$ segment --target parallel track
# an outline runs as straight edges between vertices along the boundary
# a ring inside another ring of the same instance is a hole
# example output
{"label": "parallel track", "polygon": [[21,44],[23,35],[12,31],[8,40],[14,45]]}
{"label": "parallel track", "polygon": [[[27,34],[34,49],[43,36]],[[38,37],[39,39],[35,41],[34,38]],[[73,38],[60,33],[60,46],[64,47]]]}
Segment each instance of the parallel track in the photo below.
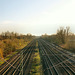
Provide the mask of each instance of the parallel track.
{"label": "parallel track", "polygon": [[66,51],[65,51],[61,48],[55,46],[57,45],[52,44],[41,39],[39,41],[39,46],[40,54],[43,66],[44,74],[47,75],[64,75],[62,74],[67,75],[75,75],[75,57],[74,57]]}
{"label": "parallel track", "polygon": [[29,44],[18,53],[9,60],[8,59],[8,63],[4,63],[0,68],[0,75],[27,75],[26,70],[28,70],[27,67],[30,60],[32,54],[35,48],[35,41],[33,41]]}
{"label": "parallel track", "polygon": [[[38,39],[38,46],[40,55],[43,68],[44,75],[75,75],[75,57],[69,52],[65,50],[64,50],[60,47],[54,44],[48,42],[42,39]],[[1,66],[0,67],[0,75],[29,75],[30,68],[29,65],[30,60],[33,53],[36,47],[36,40],[34,40],[30,43],[24,48],[10,59]]]}

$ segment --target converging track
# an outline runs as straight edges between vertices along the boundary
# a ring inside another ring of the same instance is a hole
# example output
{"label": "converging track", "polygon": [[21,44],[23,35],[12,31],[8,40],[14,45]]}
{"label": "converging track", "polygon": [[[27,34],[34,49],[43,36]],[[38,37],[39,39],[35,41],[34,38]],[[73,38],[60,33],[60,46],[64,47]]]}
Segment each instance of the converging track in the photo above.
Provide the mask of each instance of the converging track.
{"label": "converging track", "polygon": [[31,69],[30,71],[31,65],[32,55],[33,55],[35,51],[34,51],[36,48],[36,41],[38,41],[38,45],[41,61],[44,75],[75,75],[75,56],[73,56],[73,54],[63,49],[57,45],[56,45],[52,43],[50,43],[44,40],[39,38],[39,39],[34,40],[25,47],[12,57],[2,65],[0,67],[0,75],[30,75]]}
{"label": "converging track", "polygon": [[64,50],[60,47],[55,45],[56,44],[52,44],[44,40],[40,39],[38,40],[39,44],[39,47],[41,59],[43,66],[43,71],[45,75],[75,75],[75,58],[71,53]]}
{"label": "converging track", "polygon": [[0,75],[27,75],[30,69],[28,67],[31,56],[35,48],[35,44],[36,46],[35,41],[33,41],[30,43],[18,53],[5,63],[1,66],[0,67]]}

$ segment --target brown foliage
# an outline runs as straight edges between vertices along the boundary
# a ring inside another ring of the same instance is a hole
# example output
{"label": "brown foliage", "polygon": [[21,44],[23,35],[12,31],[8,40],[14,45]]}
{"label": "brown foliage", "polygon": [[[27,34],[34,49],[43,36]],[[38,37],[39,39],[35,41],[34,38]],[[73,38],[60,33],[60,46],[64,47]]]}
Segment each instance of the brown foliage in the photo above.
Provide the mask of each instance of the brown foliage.
{"label": "brown foliage", "polygon": [[0,36],[0,50],[1,48],[0,53],[2,58],[4,56],[5,57],[9,54],[10,54],[15,51],[17,50],[15,49],[20,49],[26,45],[24,44],[28,44],[33,38],[33,36],[29,34],[30,35],[21,35],[23,34],[20,35],[17,33],[6,31],[8,32],[2,32],[2,34]]}

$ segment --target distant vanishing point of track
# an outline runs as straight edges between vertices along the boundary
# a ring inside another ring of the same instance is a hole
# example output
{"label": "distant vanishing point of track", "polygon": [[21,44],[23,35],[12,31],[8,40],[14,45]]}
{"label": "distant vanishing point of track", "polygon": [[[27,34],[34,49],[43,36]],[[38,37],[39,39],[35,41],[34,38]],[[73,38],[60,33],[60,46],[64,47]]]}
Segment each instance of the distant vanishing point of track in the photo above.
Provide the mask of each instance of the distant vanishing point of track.
{"label": "distant vanishing point of track", "polygon": [[[42,65],[43,73],[45,75],[75,75],[75,56],[73,56],[73,54],[69,52],[54,44],[48,42],[42,39],[37,39],[38,43],[38,47],[40,55]],[[31,62],[32,58],[31,60],[34,51],[36,48],[36,40],[34,40],[30,43],[20,51],[20,52],[16,54],[10,59],[2,65],[0,67],[0,75],[30,75],[29,72],[30,72]]]}

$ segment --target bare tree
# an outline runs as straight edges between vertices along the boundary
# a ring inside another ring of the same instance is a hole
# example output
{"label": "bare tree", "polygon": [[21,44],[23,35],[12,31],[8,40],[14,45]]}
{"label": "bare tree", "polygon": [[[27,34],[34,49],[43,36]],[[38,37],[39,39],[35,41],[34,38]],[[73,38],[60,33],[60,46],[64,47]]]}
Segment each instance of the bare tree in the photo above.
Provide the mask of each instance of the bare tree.
{"label": "bare tree", "polygon": [[66,29],[65,31],[64,27],[59,27],[61,28],[57,30],[57,35],[59,39],[60,39],[62,43],[65,43],[65,35]]}
{"label": "bare tree", "polygon": [[65,43],[66,39],[69,37],[70,33],[70,27],[66,27],[66,30],[64,27],[60,27],[57,31],[57,35],[59,39],[60,39],[62,43]]}
{"label": "bare tree", "polygon": [[68,37],[70,33],[70,27],[68,25],[66,28],[66,36]]}

